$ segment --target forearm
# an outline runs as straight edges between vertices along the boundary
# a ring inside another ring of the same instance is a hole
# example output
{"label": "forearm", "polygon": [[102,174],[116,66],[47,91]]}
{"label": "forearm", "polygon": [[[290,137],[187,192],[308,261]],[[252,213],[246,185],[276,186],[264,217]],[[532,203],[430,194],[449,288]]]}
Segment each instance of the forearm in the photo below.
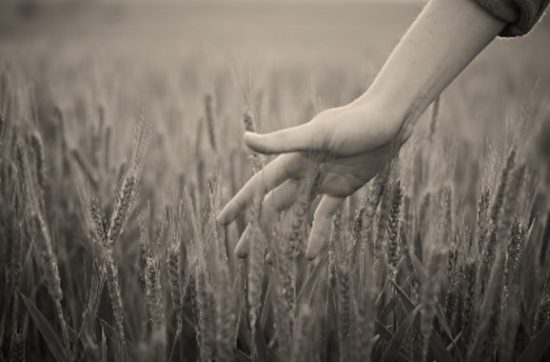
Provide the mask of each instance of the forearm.
{"label": "forearm", "polygon": [[374,101],[391,106],[391,112],[398,112],[395,118],[400,119],[399,129],[405,131],[413,125],[430,104],[474,58],[482,50],[503,30],[505,23],[490,15],[471,0],[431,0],[426,6],[396,47],[366,93],[354,102],[361,103]]}

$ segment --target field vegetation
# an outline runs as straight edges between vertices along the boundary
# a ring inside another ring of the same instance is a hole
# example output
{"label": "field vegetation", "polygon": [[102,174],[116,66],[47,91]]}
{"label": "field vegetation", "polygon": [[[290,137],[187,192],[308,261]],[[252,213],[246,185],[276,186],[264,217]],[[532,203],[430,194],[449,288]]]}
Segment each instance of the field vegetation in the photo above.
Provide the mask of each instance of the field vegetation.
{"label": "field vegetation", "polygon": [[[328,5],[273,6],[263,13],[260,6],[247,4],[242,9],[190,6],[201,21],[180,25],[186,33],[179,40],[176,21],[163,12],[147,36],[138,37],[145,10],[118,8],[110,21],[98,24],[102,9],[74,15],[84,26],[41,33],[43,24],[24,32],[17,23],[10,23],[13,35],[0,40],[0,360],[19,361],[370,361],[549,361],[550,321],[550,72],[547,61],[548,26],[544,22],[525,42],[499,42],[489,48],[430,108],[397,158],[346,202],[333,220],[327,249],[315,261],[306,261],[304,251],[316,201],[317,171],[300,184],[293,207],[276,215],[262,215],[260,202],[226,228],[214,220],[223,205],[268,159],[244,149],[240,136],[245,129],[263,132],[306,121],[325,108],[347,103],[364,91],[417,7],[400,5],[334,9]],[[236,259],[232,250],[245,230],[251,239],[248,259]],[[321,29],[317,21],[330,14],[342,25],[341,34]],[[390,26],[376,19],[380,12],[394,19]],[[367,35],[369,27],[384,31],[385,37]],[[276,26],[290,15],[285,34]],[[226,34],[234,23],[240,24],[236,33]],[[361,8],[367,20],[355,15]]]}

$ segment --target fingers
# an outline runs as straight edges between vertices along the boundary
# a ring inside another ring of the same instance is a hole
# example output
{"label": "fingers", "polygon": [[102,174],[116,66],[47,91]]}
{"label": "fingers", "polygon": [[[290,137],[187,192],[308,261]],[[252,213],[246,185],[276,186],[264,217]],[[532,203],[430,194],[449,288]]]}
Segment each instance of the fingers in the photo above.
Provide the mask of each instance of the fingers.
{"label": "fingers", "polygon": [[261,134],[246,132],[244,136],[244,141],[249,147],[255,151],[266,154],[293,152],[315,150],[319,150],[322,146],[324,142],[322,135],[321,129],[319,124],[310,122],[294,127],[288,128],[270,133],[265,134]]}
{"label": "fingers", "polygon": [[264,228],[268,227],[270,222],[272,222],[279,212],[286,210],[292,206],[296,198],[296,194],[298,191],[300,180],[289,179],[266,196],[262,209],[261,222]]}
{"label": "fingers", "polygon": [[252,202],[255,197],[263,198],[266,193],[279,185],[288,178],[298,174],[300,167],[300,156],[296,154],[283,155],[278,157],[253,176],[248,181],[234,197],[230,200],[217,217],[217,221],[223,224],[227,224],[234,220],[240,212],[241,212]]}
{"label": "fingers", "polygon": [[[262,206],[262,212],[261,219],[262,227],[269,228],[269,223],[272,222],[277,213],[287,209],[293,204],[298,187],[298,181],[290,179],[286,181],[268,194]],[[251,238],[251,224],[248,224],[237,244],[234,253],[239,258],[247,258],[250,242],[254,242]]]}
{"label": "fingers", "polygon": [[327,246],[332,222],[332,217],[344,201],[344,198],[325,195],[321,200],[315,212],[314,217],[313,224],[310,232],[307,249],[306,250],[306,257],[310,260],[315,259],[320,253]]}
{"label": "fingers", "polygon": [[244,230],[234,250],[234,254],[237,258],[241,258],[242,259],[247,257],[252,234],[252,227],[251,223],[249,223]]}

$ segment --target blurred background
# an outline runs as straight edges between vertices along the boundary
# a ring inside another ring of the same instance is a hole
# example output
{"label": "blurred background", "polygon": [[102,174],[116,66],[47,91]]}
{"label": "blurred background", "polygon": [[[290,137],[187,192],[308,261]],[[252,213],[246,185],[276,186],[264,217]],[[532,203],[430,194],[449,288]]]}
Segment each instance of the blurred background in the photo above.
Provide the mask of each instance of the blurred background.
{"label": "blurred background", "polygon": [[[225,260],[217,251],[219,226],[214,221],[215,212],[247,181],[253,170],[248,152],[242,147],[243,109],[249,110],[261,132],[305,122],[325,108],[345,104],[364,92],[397,42],[422,8],[423,1],[124,1],[0,0],[0,205],[0,230],[1,241],[0,264],[7,274],[0,281],[0,324],[5,327],[0,344],[0,359],[7,352],[25,351],[30,360],[61,360],[52,328],[63,335],[67,356],[82,348],[87,360],[115,360],[127,332],[131,360],[160,360],[154,345],[173,352],[176,345],[184,347],[172,360],[194,360],[214,329],[197,322],[197,315],[219,316],[217,323],[226,327],[224,317],[238,315],[240,320],[221,343],[242,360],[288,361],[284,339],[274,344],[273,331],[281,317],[268,311],[283,298],[264,298],[261,338],[250,338],[241,274],[246,263],[233,259],[231,251],[246,226],[244,216],[224,231]],[[519,285],[525,306],[502,309],[491,299],[465,299],[484,319],[494,321],[499,311],[515,325],[501,324],[501,331],[516,331],[519,309],[523,324],[514,350],[519,354],[550,316],[550,272],[550,262],[542,270],[534,261],[550,246],[549,175],[542,166],[550,164],[550,19],[547,15],[525,38],[496,40],[441,94],[439,112],[426,112],[392,170],[377,182],[387,184],[378,213],[379,189],[370,220],[352,217],[375,192],[363,187],[344,206],[341,251],[344,256],[357,226],[385,225],[391,203],[394,227],[399,224],[399,202],[404,195],[403,242],[420,256],[439,242],[459,274],[472,268],[487,278],[492,263],[480,258],[490,256],[495,243],[481,249],[473,248],[475,235],[485,237],[484,222],[489,222],[489,202],[499,212],[509,172],[514,169],[516,189],[506,193],[503,231],[529,229],[529,248]],[[149,323],[156,304],[149,302],[155,285],[160,285],[159,274],[166,275],[166,253],[175,245],[175,260],[189,297],[180,306],[175,298],[167,305],[165,321]],[[400,353],[392,337],[406,314],[397,311],[396,292],[392,302],[359,317],[388,326],[363,340],[375,344],[375,361],[385,351]],[[327,309],[311,307],[323,324],[311,324],[325,335],[310,343],[310,350],[326,350],[327,360],[336,360],[336,317],[356,321],[349,304]],[[106,228],[112,214],[139,189],[134,205],[126,207],[128,221],[114,246],[107,243],[95,231]],[[468,339],[459,347],[455,344],[464,324],[450,306],[452,334],[437,328],[454,357],[447,360],[467,359]],[[297,206],[298,224],[276,226],[282,235],[305,241],[313,207],[301,201]],[[334,280],[303,263],[303,269],[287,267],[296,291],[301,287],[300,270],[307,270],[330,289]],[[407,278],[414,273],[406,262],[398,280],[419,307],[418,288]],[[146,164],[132,168],[131,147],[150,147]],[[265,267],[276,294],[291,290],[278,284],[279,269]],[[39,246],[46,252],[48,270],[28,255]],[[116,284],[103,294],[103,265],[110,265],[108,281]],[[466,288],[448,281],[451,297],[464,295]],[[141,138],[133,136],[146,122],[150,121],[153,132]],[[342,273],[352,279],[361,274],[357,263]],[[411,332],[411,355],[418,357],[418,336]],[[502,345],[515,346],[502,338],[499,345],[486,344],[494,356]],[[451,237],[438,240],[434,229],[445,227]],[[197,262],[198,251],[205,249],[209,262]],[[171,316],[186,315],[183,330]],[[35,311],[30,320],[19,299],[24,296],[28,310]],[[385,228],[379,227],[376,244],[383,242]],[[263,280],[250,273],[261,293]],[[397,216],[393,215],[394,195],[397,201]],[[144,276],[156,278],[147,287]],[[438,273],[429,270],[436,286]],[[166,330],[168,337],[150,332]],[[470,321],[471,307],[462,320]],[[44,330],[44,319],[54,325]],[[468,282],[474,292],[477,281]],[[480,336],[495,335],[482,330]],[[348,350],[340,343],[340,354]]]}
{"label": "blurred background", "polygon": [[[317,110],[349,101],[364,91],[405,30],[421,9],[423,1],[203,1],[117,1],[9,0],[0,2],[0,61],[4,64],[16,64],[41,95],[36,97],[37,107],[51,108],[51,104],[59,104],[65,109],[75,108],[75,100],[80,99],[82,104],[104,104],[114,119],[132,119],[144,111],[155,117],[168,118],[179,124],[194,124],[202,115],[204,94],[214,94],[221,124],[232,118],[227,134],[238,137],[240,130],[234,123],[247,103],[255,108],[260,126],[266,130],[306,121]],[[539,113],[547,102],[541,101],[549,89],[550,21],[547,16],[526,38],[496,40],[445,93],[443,122],[453,122],[452,131],[463,130],[466,137],[484,137],[489,134],[492,139],[503,139],[503,122],[529,109]],[[194,137],[185,126],[180,137]],[[253,93],[263,93],[254,100],[244,98]],[[261,105],[271,98],[271,108]],[[303,104],[314,99],[315,106]],[[536,110],[526,104],[537,104]],[[479,132],[481,126],[489,132]],[[285,96],[290,103],[284,104]]]}
{"label": "blurred background", "polygon": [[[130,86],[134,90],[145,77],[134,75],[143,71],[153,78],[185,78],[186,73],[200,74],[194,79],[186,79],[185,89],[194,89],[185,101],[201,104],[204,93],[213,93],[217,76],[234,79],[228,83],[236,92],[240,88],[260,85],[268,69],[285,70],[282,74],[289,75],[291,68],[303,81],[300,86],[317,96],[327,106],[346,100],[364,90],[404,31],[421,9],[423,1],[406,0],[358,1],[171,1],[118,1],[9,0],[0,2],[0,60],[24,65],[41,59],[42,67],[55,68],[64,75],[73,70],[80,76],[91,75],[98,84],[111,83],[107,88]],[[549,77],[548,61],[549,53],[550,19],[544,19],[529,36],[519,39],[500,39],[493,43],[465,73],[466,87],[484,87],[481,97],[474,97],[473,102],[483,102],[481,108],[473,105],[467,107],[481,113],[483,109],[503,115],[507,111],[498,100],[513,93],[519,103],[531,99],[533,93],[540,94]],[[339,77],[359,81],[348,96],[343,86],[339,97],[323,97],[323,93],[338,92],[332,82]],[[143,102],[148,95],[141,91],[135,102]],[[61,80],[54,77],[49,87],[54,89]],[[470,91],[455,98],[453,104],[468,96]],[[112,76],[101,67],[106,67],[117,73],[117,78]],[[199,105],[192,119],[203,110]],[[291,122],[305,121],[294,117]],[[494,75],[496,82],[487,82]]]}

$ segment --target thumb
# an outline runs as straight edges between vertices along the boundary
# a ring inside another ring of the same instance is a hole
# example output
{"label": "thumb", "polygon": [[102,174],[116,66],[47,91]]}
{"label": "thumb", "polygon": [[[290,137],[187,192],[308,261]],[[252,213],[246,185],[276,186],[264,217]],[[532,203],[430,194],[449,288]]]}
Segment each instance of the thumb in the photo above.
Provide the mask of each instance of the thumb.
{"label": "thumb", "polygon": [[315,212],[314,217],[313,224],[311,229],[306,253],[306,257],[310,260],[314,260],[327,245],[330,232],[330,228],[332,224],[332,217],[344,201],[345,198],[329,196],[324,196],[319,203]]}
{"label": "thumb", "polygon": [[310,122],[297,126],[265,134],[261,134],[245,132],[244,136],[244,140],[248,147],[257,152],[265,154],[283,153],[290,152],[319,150],[322,147],[323,141],[318,125]]}

